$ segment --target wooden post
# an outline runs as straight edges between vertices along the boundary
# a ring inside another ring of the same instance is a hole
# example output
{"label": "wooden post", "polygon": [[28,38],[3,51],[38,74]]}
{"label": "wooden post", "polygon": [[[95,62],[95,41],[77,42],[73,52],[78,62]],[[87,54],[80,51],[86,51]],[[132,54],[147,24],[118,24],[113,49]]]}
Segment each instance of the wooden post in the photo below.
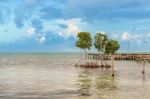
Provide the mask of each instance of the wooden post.
{"label": "wooden post", "polygon": [[142,77],[144,82],[145,80],[145,74],[143,72],[143,76]]}
{"label": "wooden post", "polygon": [[111,64],[112,70],[112,76],[113,78],[115,74],[114,71],[115,73],[114,68],[114,57],[115,56],[111,55],[111,60],[112,66]]}
{"label": "wooden post", "polygon": [[143,59],[143,70],[142,72],[144,75],[145,71],[145,59]]}

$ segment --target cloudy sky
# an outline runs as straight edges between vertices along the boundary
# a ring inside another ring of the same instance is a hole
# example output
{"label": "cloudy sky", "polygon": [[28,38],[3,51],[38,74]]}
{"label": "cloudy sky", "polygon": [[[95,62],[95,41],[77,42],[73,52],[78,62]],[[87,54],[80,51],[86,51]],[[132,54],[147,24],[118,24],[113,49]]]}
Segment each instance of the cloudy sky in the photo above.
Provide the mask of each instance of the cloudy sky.
{"label": "cloudy sky", "polygon": [[[127,42],[130,41],[130,47],[131,51],[150,51],[150,1],[148,0],[0,0],[0,8],[1,6],[0,13],[0,51],[50,51],[54,52],[55,51],[59,52],[59,51],[63,52],[72,51],[79,51],[79,49],[75,47],[76,34],[81,31],[90,31],[93,37],[97,31],[105,31],[108,36],[119,41],[121,45],[120,51],[127,51]],[[94,50],[94,48],[91,49]]]}

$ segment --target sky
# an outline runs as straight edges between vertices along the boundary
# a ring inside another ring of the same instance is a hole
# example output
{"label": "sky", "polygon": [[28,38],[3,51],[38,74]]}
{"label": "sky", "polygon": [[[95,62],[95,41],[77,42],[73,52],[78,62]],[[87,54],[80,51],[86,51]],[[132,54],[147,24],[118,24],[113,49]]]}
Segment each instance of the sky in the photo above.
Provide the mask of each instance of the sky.
{"label": "sky", "polygon": [[[77,33],[82,31],[86,31],[91,33],[92,37],[98,32],[105,32],[109,37],[113,39],[118,40],[121,46],[119,50],[121,52],[127,52],[127,45],[129,41],[130,47],[130,51],[135,52],[150,52],[150,1],[148,0],[0,0],[0,52],[60,52],[77,52],[81,50],[75,47],[76,37]],[[96,51],[93,46],[91,51]]]}

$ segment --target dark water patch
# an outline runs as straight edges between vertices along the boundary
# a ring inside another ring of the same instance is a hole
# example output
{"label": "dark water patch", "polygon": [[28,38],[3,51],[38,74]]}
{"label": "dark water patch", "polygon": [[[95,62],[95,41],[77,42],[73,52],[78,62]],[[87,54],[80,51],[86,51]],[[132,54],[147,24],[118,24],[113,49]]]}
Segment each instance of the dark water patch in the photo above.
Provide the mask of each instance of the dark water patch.
{"label": "dark water patch", "polygon": [[80,93],[74,90],[57,90],[53,92],[39,92],[41,93],[37,92],[23,92],[11,94],[6,94],[0,95],[0,99],[60,99],[61,98],[66,99],[64,98],[79,96]]}

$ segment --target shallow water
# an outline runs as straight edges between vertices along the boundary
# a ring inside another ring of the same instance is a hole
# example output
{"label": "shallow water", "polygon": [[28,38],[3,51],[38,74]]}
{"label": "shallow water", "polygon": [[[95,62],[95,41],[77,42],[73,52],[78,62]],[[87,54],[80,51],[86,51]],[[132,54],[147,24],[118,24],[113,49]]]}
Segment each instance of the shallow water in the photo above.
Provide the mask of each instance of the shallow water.
{"label": "shallow water", "polygon": [[78,61],[80,56],[77,54],[61,54],[63,53],[55,54],[50,54],[46,53],[42,54],[35,53],[37,54],[0,54],[0,99],[150,99],[150,63],[146,63],[146,68],[145,75],[142,74],[142,64],[138,64],[134,61],[115,61],[115,76],[113,79],[111,76],[111,70],[99,69],[89,69],[77,68],[73,65]]}

